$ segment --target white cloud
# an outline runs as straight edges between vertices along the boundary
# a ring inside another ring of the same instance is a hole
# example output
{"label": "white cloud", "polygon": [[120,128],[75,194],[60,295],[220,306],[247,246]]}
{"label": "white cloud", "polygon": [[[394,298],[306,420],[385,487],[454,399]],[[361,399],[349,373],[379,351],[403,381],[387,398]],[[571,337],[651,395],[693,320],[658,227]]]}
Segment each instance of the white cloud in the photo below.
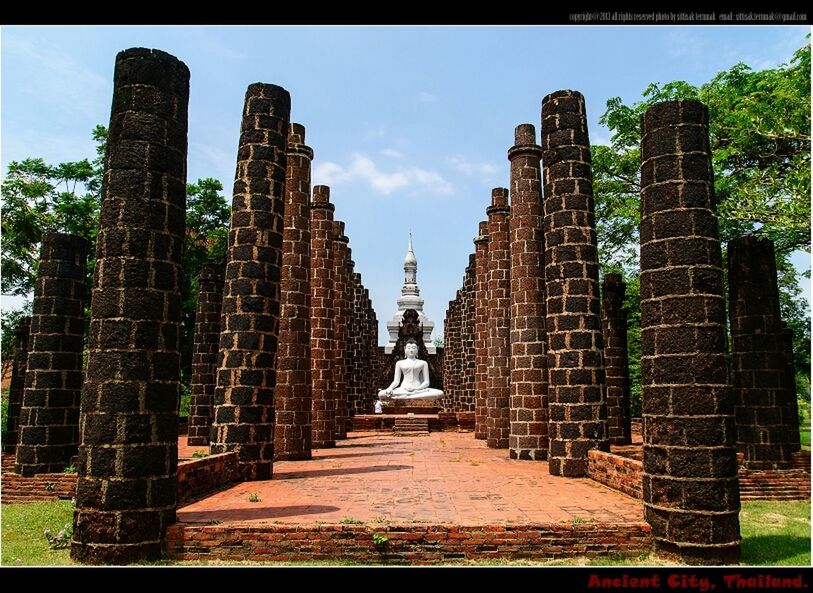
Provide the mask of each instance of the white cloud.
{"label": "white cloud", "polygon": [[403,154],[395,149],[389,148],[385,148],[380,151],[380,154],[393,158],[402,158]]}
{"label": "white cloud", "polygon": [[432,94],[426,91],[422,91],[418,93],[418,101],[425,103],[430,103],[436,101],[436,97]]}
{"label": "white cloud", "polygon": [[429,188],[439,194],[452,194],[452,184],[445,180],[439,173],[415,167],[405,168],[391,172],[382,171],[371,158],[362,154],[353,154],[349,165],[345,167],[330,161],[317,164],[314,175],[314,184],[320,184],[333,185],[360,180],[368,183],[373,190],[382,195],[389,195],[398,190],[413,187]]}
{"label": "white cloud", "polygon": [[454,155],[447,160],[455,170],[466,175],[473,176],[477,176],[491,178],[499,171],[498,167],[492,163],[486,162],[471,162],[461,155]]}

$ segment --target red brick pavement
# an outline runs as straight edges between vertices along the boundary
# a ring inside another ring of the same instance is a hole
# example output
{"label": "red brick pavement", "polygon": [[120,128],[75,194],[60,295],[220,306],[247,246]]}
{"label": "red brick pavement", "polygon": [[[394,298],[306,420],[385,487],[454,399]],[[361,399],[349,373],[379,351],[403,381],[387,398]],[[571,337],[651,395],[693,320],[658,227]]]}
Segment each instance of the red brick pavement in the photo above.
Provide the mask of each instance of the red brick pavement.
{"label": "red brick pavement", "polygon": [[[269,524],[313,525],[360,521],[366,523],[423,523],[469,525],[540,523],[560,523],[643,524],[641,503],[588,479],[550,476],[545,463],[509,460],[507,451],[488,449],[483,441],[474,439],[472,433],[436,432],[427,437],[399,437],[375,432],[352,432],[333,449],[314,449],[312,461],[288,461],[274,462],[274,479],[240,484],[179,509],[178,521],[190,523],[219,522],[247,522],[254,525]],[[180,447],[180,457],[189,455],[198,448]]]}

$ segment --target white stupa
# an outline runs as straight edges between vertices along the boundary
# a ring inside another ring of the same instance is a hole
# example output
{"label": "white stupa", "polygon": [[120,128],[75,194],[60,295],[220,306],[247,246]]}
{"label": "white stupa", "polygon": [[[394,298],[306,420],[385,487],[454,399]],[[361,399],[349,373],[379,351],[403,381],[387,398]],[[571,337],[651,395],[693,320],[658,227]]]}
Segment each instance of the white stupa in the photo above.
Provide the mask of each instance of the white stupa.
{"label": "white stupa", "polygon": [[417,282],[417,260],[413,251],[412,238],[410,233],[407,253],[404,262],[405,278],[400,297],[397,301],[398,309],[393,318],[386,323],[389,336],[389,341],[385,348],[386,355],[392,353],[398,339],[399,326],[407,309],[413,309],[417,312],[423,328],[423,340],[428,354],[436,354],[436,349],[431,338],[435,324],[423,312],[424,299],[420,298],[420,292]]}

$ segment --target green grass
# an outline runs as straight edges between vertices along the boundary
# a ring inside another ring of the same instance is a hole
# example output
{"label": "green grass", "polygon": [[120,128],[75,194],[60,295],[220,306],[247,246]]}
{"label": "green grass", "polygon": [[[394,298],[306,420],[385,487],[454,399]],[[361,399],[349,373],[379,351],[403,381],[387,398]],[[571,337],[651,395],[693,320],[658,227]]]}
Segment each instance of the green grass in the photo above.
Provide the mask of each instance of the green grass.
{"label": "green grass", "polygon": [[[741,515],[742,551],[742,564],[749,566],[772,565],[798,565],[807,566],[811,565],[810,540],[810,503],[806,501],[756,501],[743,503]],[[43,534],[44,529],[49,528],[55,533],[72,521],[72,504],[68,501],[2,505],[2,564],[6,566],[43,566],[71,564],[68,549],[50,550]],[[499,559],[484,561],[462,561],[452,564],[458,566],[537,566],[541,565],[560,566],[642,566],[675,565],[673,560],[660,558],[652,553],[629,557],[615,556],[595,558],[576,558],[552,561],[511,560]],[[298,565],[315,566],[322,565],[341,566],[358,564],[351,561],[336,560],[325,562],[256,562],[187,561],[181,562],[161,561],[159,565]]]}
{"label": "green grass", "polygon": [[810,503],[805,501],[754,501],[742,503],[741,520],[741,533],[743,538],[742,551],[742,563],[750,565],[800,565],[811,566],[811,556]]}
{"label": "green grass", "polygon": [[72,564],[68,549],[51,550],[43,533],[47,527],[55,534],[73,521],[73,509],[71,501],[56,501],[19,504],[2,504],[2,550],[0,560],[4,566],[51,566]]}

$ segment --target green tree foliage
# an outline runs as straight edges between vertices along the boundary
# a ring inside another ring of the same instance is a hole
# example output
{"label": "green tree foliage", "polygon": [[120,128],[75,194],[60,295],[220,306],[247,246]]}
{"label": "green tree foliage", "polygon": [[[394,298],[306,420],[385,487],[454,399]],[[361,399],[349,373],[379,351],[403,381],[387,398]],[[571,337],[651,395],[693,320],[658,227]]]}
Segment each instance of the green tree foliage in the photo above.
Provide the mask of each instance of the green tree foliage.
{"label": "green tree foliage", "polygon": [[53,166],[46,164],[42,158],[31,158],[10,163],[2,187],[2,210],[0,220],[0,251],[2,270],[2,294],[29,295],[33,289],[36,277],[40,243],[43,232],[71,233],[87,238],[90,244],[88,256],[88,278],[91,278],[95,261],[95,243],[101,199],[101,184],[107,133],[105,128],[97,126],[92,133],[97,145],[97,158],[92,161],[85,159],[74,162],[66,162]]}
{"label": "green tree foliage", "polygon": [[206,178],[187,185],[187,199],[186,234],[183,253],[184,279],[181,287],[182,297],[182,341],[181,345],[182,373],[185,384],[191,377],[191,363],[193,347],[198,285],[197,279],[204,263],[225,264],[228,246],[228,228],[231,209],[222,193],[223,187],[221,182],[212,178]]}
{"label": "green tree foliage", "polygon": [[622,271],[628,283],[629,341],[633,394],[640,395],[640,326],[638,307],[640,297],[637,280],[640,177],[640,120],[645,110],[654,103],[681,98],[699,99],[709,107],[710,137],[721,238],[725,242],[748,232],[771,238],[775,242],[783,318],[794,331],[794,347],[800,394],[809,398],[810,356],[810,329],[809,308],[801,293],[799,274],[789,261],[794,251],[810,251],[810,44],[796,51],[789,63],[770,69],[755,71],[740,63],[698,87],[679,81],[649,84],[640,101],[627,105],[619,98],[610,99],[600,121],[612,131],[612,145],[592,147],[599,247],[603,271]]}

